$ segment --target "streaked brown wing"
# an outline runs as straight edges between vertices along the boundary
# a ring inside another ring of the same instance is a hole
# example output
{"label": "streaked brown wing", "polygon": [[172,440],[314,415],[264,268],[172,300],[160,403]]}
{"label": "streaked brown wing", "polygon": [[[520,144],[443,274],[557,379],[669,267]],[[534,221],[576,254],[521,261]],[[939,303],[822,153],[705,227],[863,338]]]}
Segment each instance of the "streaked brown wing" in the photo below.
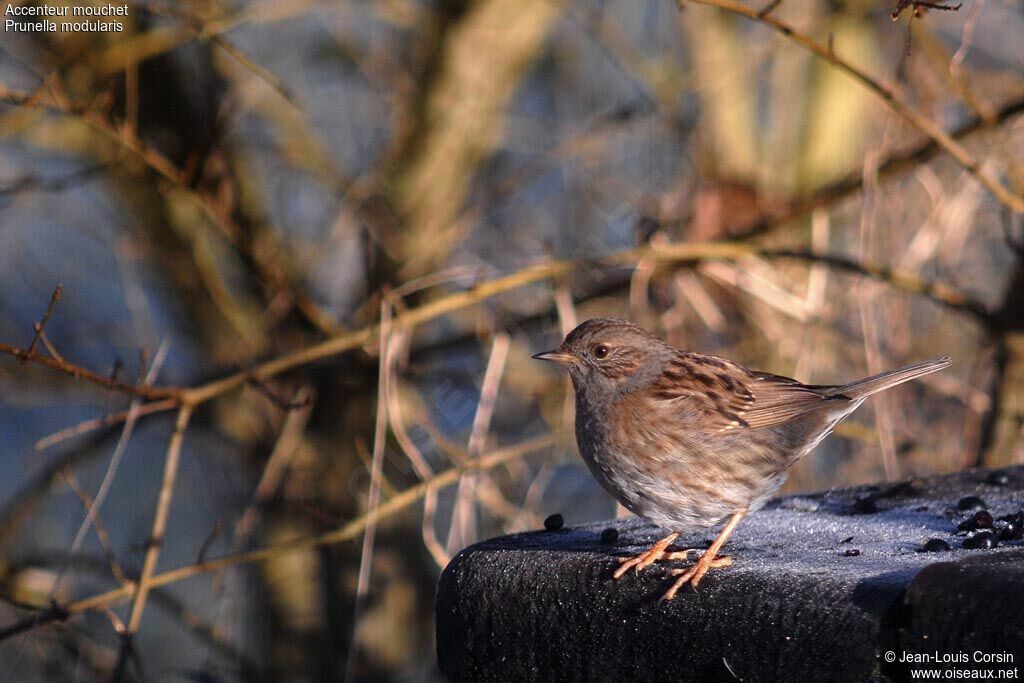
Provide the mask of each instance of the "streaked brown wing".
{"label": "streaked brown wing", "polygon": [[804,385],[792,379],[764,373],[752,373],[756,379],[749,385],[754,396],[753,405],[743,416],[749,428],[767,427],[783,423],[819,409],[839,403],[848,403],[849,399],[843,395],[826,393],[830,387]]}
{"label": "streaked brown wing", "polygon": [[781,424],[808,413],[838,402],[849,402],[848,398],[840,394],[828,394],[834,387],[804,385],[793,379],[772,374],[751,371],[725,359],[698,354],[681,352],[650,391],[652,399],[677,402],[680,409],[699,414],[698,422],[712,432],[722,432],[737,429],[756,429]]}

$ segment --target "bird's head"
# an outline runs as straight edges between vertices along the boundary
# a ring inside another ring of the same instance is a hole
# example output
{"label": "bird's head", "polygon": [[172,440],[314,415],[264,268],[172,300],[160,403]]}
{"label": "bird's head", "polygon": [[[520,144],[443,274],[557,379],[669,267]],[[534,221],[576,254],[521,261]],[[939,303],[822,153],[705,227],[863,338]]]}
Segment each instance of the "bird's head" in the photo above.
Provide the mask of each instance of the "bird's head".
{"label": "bird's head", "polygon": [[630,322],[613,318],[596,318],[584,322],[571,331],[556,350],[537,354],[533,358],[557,363],[568,369],[577,392],[583,387],[592,387],[597,390],[603,389],[618,393],[629,390],[640,380],[660,372],[670,347],[657,337]]}

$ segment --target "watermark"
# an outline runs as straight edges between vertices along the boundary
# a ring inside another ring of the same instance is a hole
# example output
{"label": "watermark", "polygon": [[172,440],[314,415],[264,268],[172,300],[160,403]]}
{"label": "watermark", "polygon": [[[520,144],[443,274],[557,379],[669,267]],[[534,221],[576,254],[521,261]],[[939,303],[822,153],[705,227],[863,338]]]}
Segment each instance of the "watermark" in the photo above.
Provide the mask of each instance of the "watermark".
{"label": "watermark", "polygon": [[22,5],[5,3],[4,14],[4,32],[121,32],[125,30],[124,20],[129,15],[129,4],[54,4]]}
{"label": "watermark", "polygon": [[1019,680],[1019,670],[1013,653],[1007,652],[962,651],[946,652],[935,651],[927,652],[889,650],[882,655],[886,663],[906,666],[912,680]]}

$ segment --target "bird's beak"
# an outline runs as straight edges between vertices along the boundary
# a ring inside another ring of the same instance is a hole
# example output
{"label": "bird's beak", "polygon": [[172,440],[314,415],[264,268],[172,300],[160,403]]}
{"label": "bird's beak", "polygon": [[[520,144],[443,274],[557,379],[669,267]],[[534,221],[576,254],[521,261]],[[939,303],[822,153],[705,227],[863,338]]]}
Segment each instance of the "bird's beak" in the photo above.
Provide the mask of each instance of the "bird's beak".
{"label": "bird's beak", "polygon": [[554,362],[562,364],[575,364],[577,360],[575,356],[571,354],[558,351],[549,351],[533,355],[532,358],[535,359]]}

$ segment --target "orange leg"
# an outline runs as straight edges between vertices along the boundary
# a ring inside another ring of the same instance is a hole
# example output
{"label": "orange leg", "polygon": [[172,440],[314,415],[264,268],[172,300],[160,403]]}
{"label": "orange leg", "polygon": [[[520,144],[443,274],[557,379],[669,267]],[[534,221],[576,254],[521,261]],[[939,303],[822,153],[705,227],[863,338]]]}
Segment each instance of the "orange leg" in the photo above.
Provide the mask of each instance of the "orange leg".
{"label": "orange leg", "polygon": [[[657,561],[667,559],[678,559],[679,553],[667,553],[666,549],[680,536],[680,532],[674,532],[653,544],[651,548],[635,556],[619,558],[621,565],[613,574],[613,578],[617,579],[624,575],[629,569],[634,568],[637,573]],[[688,551],[682,551],[684,556]]]}
{"label": "orange leg", "polygon": [[695,589],[706,573],[713,568],[718,568],[731,565],[733,561],[728,557],[719,558],[716,556],[747,511],[733,513],[719,535],[693,567],[682,569],[675,569],[671,571],[672,575],[679,577],[664,595],[663,600],[672,600],[680,588],[688,583]]}

